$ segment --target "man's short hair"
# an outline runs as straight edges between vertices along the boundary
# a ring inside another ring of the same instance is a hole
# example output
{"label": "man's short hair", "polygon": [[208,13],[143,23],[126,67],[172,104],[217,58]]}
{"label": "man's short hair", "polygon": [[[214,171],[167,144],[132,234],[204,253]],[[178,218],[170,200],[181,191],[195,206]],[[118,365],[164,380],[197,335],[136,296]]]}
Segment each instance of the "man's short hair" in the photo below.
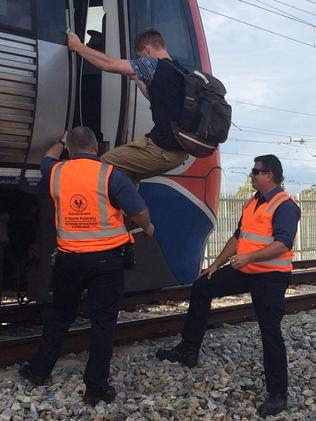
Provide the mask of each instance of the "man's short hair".
{"label": "man's short hair", "polygon": [[95,145],[97,141],[96,137],[93,131],[89,127],[78,126],[70,131],[67,137],[67,147],[73,152],[95,152]]}
{"label": "man's short hair", "polygon": [[135,50],[138,51],[142,51],[145,47],[146,44],[150,44],[152,46],[157,50],[166,48],[166,44],[164,39],[159,31],[154,28],[150,27],[145,30],[137,35],[135,41]]}
{"label": "man's short hair", "polygon": [[262,164],[262,168],[263,170],[272,172],[274,179],[275,183],[281,184],[284,179],[283,174],[283,169],[280,161],[275,155],[269,154],[267,155],[258,156],[253,160],[256,162],[261,162]]}

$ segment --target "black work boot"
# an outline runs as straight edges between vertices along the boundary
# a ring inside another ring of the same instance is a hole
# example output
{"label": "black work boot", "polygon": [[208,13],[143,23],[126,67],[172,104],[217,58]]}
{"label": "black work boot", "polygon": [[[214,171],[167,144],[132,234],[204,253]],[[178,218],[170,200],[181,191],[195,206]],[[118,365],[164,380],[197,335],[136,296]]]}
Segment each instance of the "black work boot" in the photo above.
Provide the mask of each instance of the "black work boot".
{"label": "black work boot", "polygon": [[108,404],[112,402],[115,398],[116,394],[115,389],[113,386],[109,386],[104,390],[94,391],[87,388],[85,394],[83,398],[83,401],[87,404],[93,406],[97,405],[100,401],[103,401]]}
{"label": "black work boot", "polygon": [[19,374],[26,379],[36,386],[44,385],[47,379],[47,377],[37,375],[33,373],[29,364],[26,364],[19,369]]}
{"label": "black work boot", "polygon": [[259,406],[258,411],[259,415],[264,418],[269,415],[274,415],[278,414],[284,410],[287,409],[287,396],[284,394],[278,394],[274,396],[270,396],[264,403]]}
{"label": "black work boot", "polygon": [[159,349],[156,355],[159,360],[168,360],[172,362],[176,362],[176,361],[180,362],[185,366],[192,368],[196,366],[198,362],[199,349],[190,344],[183,342],[181,342],[173,348],[169,350],[165,349]]}

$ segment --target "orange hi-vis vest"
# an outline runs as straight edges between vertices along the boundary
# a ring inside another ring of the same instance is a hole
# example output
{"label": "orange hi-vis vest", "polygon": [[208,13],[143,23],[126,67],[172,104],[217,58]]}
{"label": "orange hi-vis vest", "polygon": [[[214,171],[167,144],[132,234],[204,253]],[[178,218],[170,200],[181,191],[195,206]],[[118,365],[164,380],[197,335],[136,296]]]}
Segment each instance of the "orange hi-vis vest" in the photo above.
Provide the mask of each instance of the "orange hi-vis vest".
{"label": "orange hi-vis vest", "polygon": [[53,167],[50,179],[50,193],[55,203],[55,218],[58,249],[68,252],[82,253],[109,250],[129,242],[129,235],[123,222],[122,212],[112,206],[109,199],[108,188],[109,177],[113,169],[113,165],[107,165],[95,160],[81,159],[65,161],[58,163]]}
{"label": "orange hi-vis vest", "polygon": [[[261,249],[274,242],[272,221],[274,213],[279,206],[286,200],[291,199],[289,195],[283,191],[278,193],[268,202],[263,203],[256,210],[257,200],[254,196],[247,201],[243,209],[240,230],[240,234],[237,245],[237,254],[242,253],[250,253]],[[289,250],[276,257],[267,261],[251,262],[239,270],[246,273],[262,273],[274,271],[289,272],[292,270],[292,264],[293,252]]]}

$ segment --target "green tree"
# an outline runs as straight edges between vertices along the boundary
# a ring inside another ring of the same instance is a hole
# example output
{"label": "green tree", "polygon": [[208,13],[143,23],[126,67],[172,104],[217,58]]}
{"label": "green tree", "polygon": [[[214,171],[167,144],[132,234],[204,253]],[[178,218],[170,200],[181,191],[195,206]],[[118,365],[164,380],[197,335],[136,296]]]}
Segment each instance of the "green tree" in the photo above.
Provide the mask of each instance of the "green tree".
{"label": "green tree", "polygon": [[247,177],[245,181],[239,188],[236,194],[239,196],[244,197],[248,197],[254,193],[255,191],[252,186],[250,177]]}

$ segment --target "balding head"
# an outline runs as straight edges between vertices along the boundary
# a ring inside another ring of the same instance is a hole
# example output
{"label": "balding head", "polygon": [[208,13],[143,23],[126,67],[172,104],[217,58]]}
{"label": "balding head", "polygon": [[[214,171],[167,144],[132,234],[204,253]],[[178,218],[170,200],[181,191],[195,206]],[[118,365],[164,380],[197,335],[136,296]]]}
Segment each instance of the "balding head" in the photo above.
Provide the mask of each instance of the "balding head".
{"label": "balding head", "polygon": [[89,127],[78,126],[71,130],[67,137],[67,148],[69,152],[70,156],[77,153],[91,153],[96,154],[98,150],[98,144],[94,133]]}

